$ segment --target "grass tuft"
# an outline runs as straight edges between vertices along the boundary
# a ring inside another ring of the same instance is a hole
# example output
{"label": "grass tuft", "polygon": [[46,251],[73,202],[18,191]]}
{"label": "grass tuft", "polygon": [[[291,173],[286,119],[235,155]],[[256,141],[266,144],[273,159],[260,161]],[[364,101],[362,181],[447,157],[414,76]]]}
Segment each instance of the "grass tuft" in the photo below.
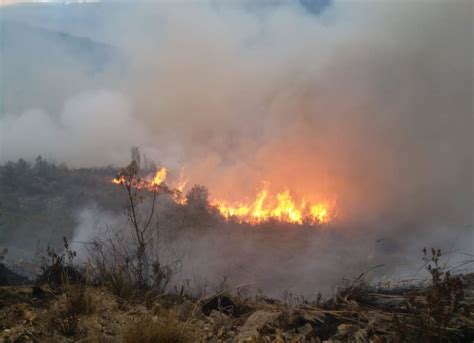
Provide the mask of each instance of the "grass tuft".
{"label": "grass tuft", "polygon": [[88,315],[94,313],[96,308],[95,304],[95,300],[91,293],[91,291],[81,286],[72,286],[67,289],[66,294],[66,312],[70,314],[77,315]]}
{"label": "grass tuft", "polygon": [[186,323],[178,321],[174,315],[170,312],[165,312],[162,317],[153,317],[150,315],[144,315],[134,321],[125,327],[122,334],[123,343],[134,343],[138,342],[145,343],[152,343],[156,342],[165,343],[184,343],[191,342],[190,328]]}

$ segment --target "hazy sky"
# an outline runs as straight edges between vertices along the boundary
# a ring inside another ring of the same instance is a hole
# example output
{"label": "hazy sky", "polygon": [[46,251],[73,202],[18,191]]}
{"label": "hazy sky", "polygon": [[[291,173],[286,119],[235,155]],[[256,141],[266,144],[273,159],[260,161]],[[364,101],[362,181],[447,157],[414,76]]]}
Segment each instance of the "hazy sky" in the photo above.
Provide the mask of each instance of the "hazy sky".
{"label": "hazy sky", "polygon": [[96,2],[100,2],[100,0],[0,0],[0,6],[3,5],[9,5],[23,3],[49,3],[47,2],[54,3],[85,3]]}

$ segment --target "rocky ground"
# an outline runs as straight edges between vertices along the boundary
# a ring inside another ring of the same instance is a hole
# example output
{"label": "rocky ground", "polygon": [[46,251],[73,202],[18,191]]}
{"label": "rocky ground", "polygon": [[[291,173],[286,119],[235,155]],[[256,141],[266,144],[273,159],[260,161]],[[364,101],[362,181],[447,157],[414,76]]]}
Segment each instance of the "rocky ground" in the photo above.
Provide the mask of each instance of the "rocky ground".
{"label": "rocky ground", "polygon": [[[118,293],[108,286],[70,285],[54,288],[45,285],[0,286],[0,342],[209,342],[400,342],[404,341],[421,342],[451,341],[456,342],[472,342],[474,338],[473,300],[474,274],[458,277],[462,283],[451,282],[450,289],[444,288],[445,295],[440,295],[434,286],[378,289],[359,283],[353,283],[331,299],[293,305],[262,297],[244,298],[223,293],[204,299],[194,299],[181,295],[157,295],[150,291],[137,296],[130,297]],[[457,288],[461,287],[462,295]]]}

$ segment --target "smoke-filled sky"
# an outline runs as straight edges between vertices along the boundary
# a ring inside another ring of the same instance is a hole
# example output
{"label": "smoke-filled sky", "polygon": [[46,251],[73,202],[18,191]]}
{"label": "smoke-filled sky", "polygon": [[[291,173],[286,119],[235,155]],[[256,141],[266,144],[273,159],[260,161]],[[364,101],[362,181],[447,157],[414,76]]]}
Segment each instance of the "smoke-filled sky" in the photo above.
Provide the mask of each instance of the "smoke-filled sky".
{"label": "smoke-filled sky", "polygon": [[341,210],[341,221],[377,225],[377,229],[414,240],[413,230],[423,235],[440,231],[440,241],[455,232],[464,250],[472,248],[473,138],[473,6],[471,0],[355,1],[226,1],[128,2],[81,5],[28,5],[4,7],[0,15],[3,28],[2,65],[3,108],[1,120],[0,161],[34,157],[39,154],[77,167],[127,163],[130,146],[137,145],[150,157],[171,168],[183,168],[192,183],[208,184],[212,194],[234,200],[253,195],[263,181],[269,181],[278,191],[285,187],[307,199],[336,198]]}
{"label": "smoke-filled sky", "polygon": [[1,0],[0,2],[0,6],[15,5],[19,4],[38,3],[60,3],[64,4],[83,3],[91,3],[100,2],[100,0],[69,0],[65,1],[59,0]]}

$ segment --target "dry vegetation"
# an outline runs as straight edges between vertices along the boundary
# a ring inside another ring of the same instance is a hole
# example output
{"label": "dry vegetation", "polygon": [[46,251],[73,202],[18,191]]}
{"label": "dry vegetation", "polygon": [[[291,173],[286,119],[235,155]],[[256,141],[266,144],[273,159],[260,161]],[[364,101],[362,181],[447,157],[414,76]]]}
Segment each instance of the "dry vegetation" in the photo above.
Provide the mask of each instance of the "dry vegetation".
{"label": "dry vegetation", "polygon": [[64,237],[64,248],[58,252],[48,248],[42,262],[41,273],[33,284],[0,287],[0,342],[151,342],[228,342],[472,342],[474,338],[474,274],[452,275],[441,262],[441,250],[424,251],[423,261],[431,279],[424,283],[407,285],[374,286],[366,282],[363,274],[355,280],[344,280],[332,297],[325,299],[319,294],[313,302],[289,294],[282,300],[270,299],[261,294],[250,296],[242,289],[227,290],[225,280],[213,296],[205,296],[206,285],[202,285],[193,293],[181,288],[167,287],[173,274],[173,267],[162,265],[154,252],[152,229],[155,193],[150,207],[134,185],[139,176],[140,155],[135,150],[133,162],[121,172],[128,198],[125,208],[132,240],[124,244],[122,237],[110,236],[105,240],[93,242],[90,262],[85,266],[77,266],[74,262],[76,255]]}
{"label": "dry vegetation", "polygon": [[158,342],[169,343],[177,343],[192,342],[192,336],[191,334],[193,329],[188,323],[177,320],[174,313],[170,311],[166,311],[165,313],[162,312],[160,316],[153,316],[150,314],[145,314],[137,318],[130,323],[123,329],[122,337],[123,343],[130,343],[139,342],[148,343]]}
{"label": "dry vegetation", "polygon": [[117,292],[117,285],[110,283],[99,285],[66,282],[59,287],[55,284],[44,283],[33,286],[5,286],[0,288],[0,326],[2,342],[68,342],[72,341],[95,342],[273,342],[472,342],[474,335],[474,321],[472,314],[474,307],[474,274],[454,276],[437,266],[441,251],[433,250],[432,255],[426,255],[427,267],[432,272],[429,284],[387,288],[375,287],[364,282],[363,277],[343,284],[333,297],[326,299],[319,297],[313,302],[288,297],[285,302],[260,296],[250,297],[238,292],[221,292],[209,298],[194,298],[178,293],[159,294],[150,290],[138,290],[132,295],[124,291]]}

